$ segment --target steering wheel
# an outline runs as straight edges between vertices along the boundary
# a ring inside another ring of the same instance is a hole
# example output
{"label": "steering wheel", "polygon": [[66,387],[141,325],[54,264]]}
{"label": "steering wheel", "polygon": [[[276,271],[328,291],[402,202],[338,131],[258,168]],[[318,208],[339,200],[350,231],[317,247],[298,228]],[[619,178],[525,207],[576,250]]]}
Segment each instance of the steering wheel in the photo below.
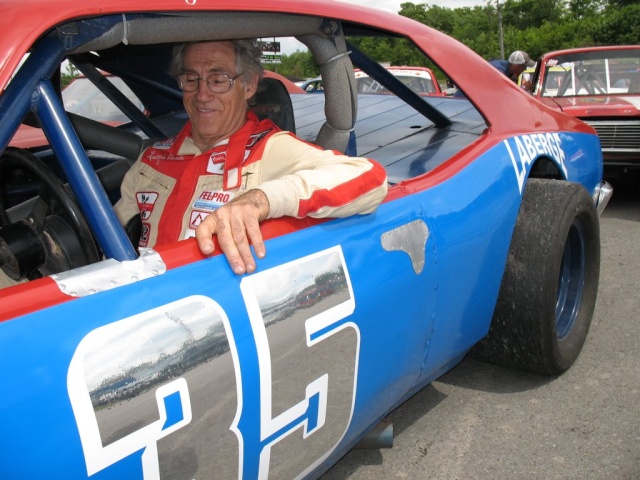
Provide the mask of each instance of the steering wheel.
{"label": "steering wheel", "polygon": [[64,271],[98,261],[99,253],[90,229],[80,209],[72,196],[62,182],[45,163],[27,150],[7,147],[0,158],[0,267],[12,280],[32,279]]}

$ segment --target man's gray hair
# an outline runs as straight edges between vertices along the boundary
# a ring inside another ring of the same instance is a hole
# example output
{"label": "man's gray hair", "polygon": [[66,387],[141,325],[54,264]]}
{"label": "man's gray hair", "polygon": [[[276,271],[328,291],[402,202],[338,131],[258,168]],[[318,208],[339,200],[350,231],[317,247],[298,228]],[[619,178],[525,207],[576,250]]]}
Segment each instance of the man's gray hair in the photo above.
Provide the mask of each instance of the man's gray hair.
{"label": "man's gray hair", "polygon": [[[235,39],[229,41],[234,47],[236,58],[236,72],[228,72],[237,74],[242,73],[244,74],[240,77],[245,85],[251,78],[256,77],[259,82],[262,78],[264,68],[261,61],[262,51],[257,45],[256,39]],[[174,48],[171,62],[169,72],[174,77],[178,76],[183,70],[183,64],[184,52],[188,46],[197,43],[210,43],[208,42],[192,42],[178,45]]]}

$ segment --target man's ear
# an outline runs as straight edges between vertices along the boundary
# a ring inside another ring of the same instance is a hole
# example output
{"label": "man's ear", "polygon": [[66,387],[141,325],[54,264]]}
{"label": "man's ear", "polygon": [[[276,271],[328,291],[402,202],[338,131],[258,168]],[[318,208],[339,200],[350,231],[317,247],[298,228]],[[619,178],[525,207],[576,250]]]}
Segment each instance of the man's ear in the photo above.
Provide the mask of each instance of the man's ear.
{"label": "man's ear", "polygon": [[256,93],[258,84],[258,77],[255,76],[250,79],[245,85],[244,83],[245,99],[248,99],[252,97]]}

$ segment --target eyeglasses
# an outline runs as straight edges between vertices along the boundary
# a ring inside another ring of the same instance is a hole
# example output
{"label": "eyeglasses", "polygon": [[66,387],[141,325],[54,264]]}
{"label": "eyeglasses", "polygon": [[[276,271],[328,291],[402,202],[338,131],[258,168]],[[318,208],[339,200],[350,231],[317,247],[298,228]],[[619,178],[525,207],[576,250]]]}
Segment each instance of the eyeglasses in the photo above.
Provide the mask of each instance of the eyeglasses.
{"label": "eyeglasses", "polygon": [[236,79],[244,73],[244,72],[232,77],[225,73],[215,73],[211,74],[206,77],[200,77],[193,73],[183,73],[177,76],[177,79],[179,87],[183,92],[190,93],[195,92],[198,88],[200,80],[204,80],[209,90],[213,93],[226,93],[231,89]]}

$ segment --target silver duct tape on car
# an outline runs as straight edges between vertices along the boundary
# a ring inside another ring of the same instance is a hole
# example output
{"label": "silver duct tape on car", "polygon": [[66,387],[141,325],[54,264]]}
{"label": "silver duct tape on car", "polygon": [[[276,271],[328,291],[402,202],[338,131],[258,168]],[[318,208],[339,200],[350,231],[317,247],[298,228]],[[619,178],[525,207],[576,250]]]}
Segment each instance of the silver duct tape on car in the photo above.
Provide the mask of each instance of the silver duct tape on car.
{"label": "silver duct tape on car", "polygon": [[423,220],[415,220],[411,222],[384,233],[381,238],[382,247],[387,251],[401,251],[406,253],[410,259],[415,273],[418,275],[422,272],[425,262],[425,249],[429,234],[429,228]]}
{"label": "silver duct tape on car", "polygon": [[112,259],[74,269],[66,272],[50,275],[64,294],[75,297],[82,297],[121,286],[131,284],[142,280],[160,275],[166,272],[166,265],[158,253],[151,248],[140,248],[140,256],[137,260],[120,262]]}

